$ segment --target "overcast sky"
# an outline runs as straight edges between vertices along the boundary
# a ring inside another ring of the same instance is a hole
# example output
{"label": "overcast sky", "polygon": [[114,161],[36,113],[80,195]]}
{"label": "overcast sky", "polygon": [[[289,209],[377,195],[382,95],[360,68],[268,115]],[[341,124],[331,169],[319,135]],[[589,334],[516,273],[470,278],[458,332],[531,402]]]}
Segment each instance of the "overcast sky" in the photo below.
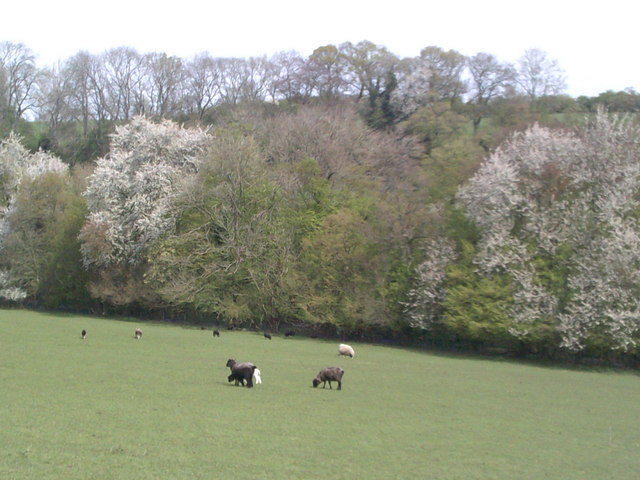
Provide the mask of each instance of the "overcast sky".
{"label": "overcast sky", "polygon": [[513,0],[443,0],[439,1],[413,0],[323,0],[312,2],[273,0],[218,1],[214,0],[109,0],[102,2],[71,0],[29,0],[21,3],[14,0],[3,5],[0,41],[23,43],[37,55],[38,66],[42,67],[70,57],[82,50],[97,54],[114,47],[126,46],[135,48],[139,53],[161,52],[186,58],[205,51],[216,57],[248,57],[293,50],[306,57],[318,46],[366,40],[385,47],[400,57],[418,56],[422,47],[433,46],[456,50],[465,55],[487,52],[506,62],[515,62],[529,47],[542,49],[563,68],[566,74],[569,94],[594,96],[607,90],[621,90],[630,87],[640,92],[640,64],[638,16],[640,5],[631,0],[586,1],[562,0],[539,0],[528,2]]}

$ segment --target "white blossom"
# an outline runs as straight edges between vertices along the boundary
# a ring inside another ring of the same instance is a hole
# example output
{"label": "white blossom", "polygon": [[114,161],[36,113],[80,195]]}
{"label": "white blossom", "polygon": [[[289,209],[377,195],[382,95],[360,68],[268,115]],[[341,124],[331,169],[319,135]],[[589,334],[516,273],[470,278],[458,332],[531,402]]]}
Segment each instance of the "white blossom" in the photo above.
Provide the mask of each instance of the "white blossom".
{"label": "white blossom", "polygon": [[452,243],[444,239],[429,243],[426,249],[427,257],[416,269],[416,285],[409,293],[409,301],[404,305],[405,311],[409,318],[411,327],[426,330],[430,329],[432,324],[437,318],[440,311],[440,306],[446,295],[446,290],[444,283],[446,276],[446,270],[451,261],[455,260],[455,253]]}
{"label": "white blossom", "polygon": [[[20,137],[12,133],[8,138],[0,143],[0,255],[2,255],[3,245],[6,237],[10,232],[9,218],[14,210],[15,201],[20,189],[21,184],[26,178],[33,179],[44,174],[51,173],[66,174],[69,167],[59,159],[47,153],[40,151],[32,154],[22,145]],[[0,271],[0,298],[16,301],[26,298],[26,292],[13,284],[8,271]]]}
{"label": "white blossom", "polygon": [[[181,181],[197,171],[197,160],[209,137],[207,133],[199,130],[182,128],[170,121],[154,123],[142,117],[137,117],[130,124],[118,128],[112,139],[110,156],[98,159],[95,171],[90,177],[85,194],[90,214],[88,223],[83,232],[82,254],[85,264],[103,266],[111,263],[126,262],[134,264],[140,261],[146,248],[173,227],[175,220],[173,202]],[[101,239],[95,238],[98,233],[105,236]]]}
{"label": "white blossom", "polygon": [[[584,348],[586,339],[593,335],[604,335],[614,347],[623,349],[634,346],[640,332],[640,309],[636,298],[640,297],[640,226],[636,220],[640,190],[640,130],[631,122],[599,112],[591,124],[576,132],[557,131],[537,126],[514,136],[489,157],[470,181],[460,189],[457,197],[469,217],[479,228],[481,235],[474,261],[480,274],[502,271],[510,274],[515,288],[514,303],[511,313],[515,322],[514,335],[526,334],[528,325],[539,319],[556,316],[563,346],[576,350]],[[559,301],[538,281],[532,258],[555,254],[561,245],[569,245],[573,253],[566,266],[571,273],[568,278],[569,301],[563,312],[558,311]]]}
{"label": "white blossom", "polygon": [[19,301],[24,299],[27,295],[26,291],[12,284],[12,282],[9,273],[6,271],[0,270],[0,298],[11,301]]}

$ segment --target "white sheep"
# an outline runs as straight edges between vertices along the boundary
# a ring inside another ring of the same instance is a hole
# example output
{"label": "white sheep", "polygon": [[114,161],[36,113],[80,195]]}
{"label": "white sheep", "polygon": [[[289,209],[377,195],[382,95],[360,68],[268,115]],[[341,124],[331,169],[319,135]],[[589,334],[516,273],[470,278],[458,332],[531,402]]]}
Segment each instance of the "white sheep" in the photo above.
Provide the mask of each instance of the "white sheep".
{"label": "white sheep", "polygon": [[256,368],[253,373],[254,384],[255,383],[256,385],[262,383],[261,377],[261,373],[259,369],[257,368]]}
{"label": "white sheep", "polygon": [[339,347],[339,355],[342,356],[348,356],[352,359],[355,355],[355,352],[353,348],[349,345],[345,344],[340,344]]}

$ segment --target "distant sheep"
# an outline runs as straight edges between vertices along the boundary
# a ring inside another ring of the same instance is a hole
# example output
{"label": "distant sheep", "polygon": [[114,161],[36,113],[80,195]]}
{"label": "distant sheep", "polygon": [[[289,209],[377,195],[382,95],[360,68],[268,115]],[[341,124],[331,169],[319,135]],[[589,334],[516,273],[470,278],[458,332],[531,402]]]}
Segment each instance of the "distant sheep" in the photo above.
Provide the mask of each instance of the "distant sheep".
{"label": "distant sheep", "polygon": [[141,338],[143,333],[141,328],[136,328],[134,334],[134,335],[136,339],[140,339]]}
{"label": "distant sheep", "polygon": [[268,332],[264,332],[264,334],[263,334],[265,339],[267,339],[271,340],[272,338],[271,334]]}
{"label": "distant sheep", "polygon": [[81,338],[84,340],[85,339],[87,334],[86,330],[83,329],[81,333]]}
{"label": "distant sheep", "polygon": [[286,338],[295,336],[295,332],[291,330],[285,332],[285,336]]}
{"label": "distant sheep", "polygon": [[326,386],[326,382],[329,382],[330,389],[332,389],[331,381],[335,381],[339,384],[337,390],[341,390],[341,384],[342,378],[344,374],[344,370],[339,367],[326,367],[321,370],[311,383],[315,389],[322,381],[324,389]]}
{"label": "distant sheep", "polygon": [[217,330],[213,330],[213,337],[220,337],[220,332]]}
{"label": "distant sheep", "polygon": [[247,388],[253,388],[253,380],[254,371],[258,368],[253,364],[248,362],[238,363],[233,359],[228,359],[226,366],[230,368],[231,373],[228,377],[229,382],[235,381],[235,385],[242,384],[243,387],[245,380]]}
{"label": "distant sheep", "polygon": [[259,369],[257,368],[256,367],[253,373],[253,379],[255,384],[261,384],[262,382],[261,377],[261,373]]}
{"label": "distant sheep", "polygon": [[342,356],[348,356],[352,359],[355,355],[355,352],[353,348],[349,345],[345,344],[340,344],[339,347],[339,355]]}

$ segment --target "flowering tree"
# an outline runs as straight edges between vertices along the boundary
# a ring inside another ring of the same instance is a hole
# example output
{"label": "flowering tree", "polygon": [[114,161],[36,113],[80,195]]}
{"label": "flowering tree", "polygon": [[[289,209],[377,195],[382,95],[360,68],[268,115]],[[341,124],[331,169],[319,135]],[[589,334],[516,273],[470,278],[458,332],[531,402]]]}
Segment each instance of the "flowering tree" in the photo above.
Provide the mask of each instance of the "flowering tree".
{"label": "flowering tree", "polygon": [[555,131],[537,126],[515,136],[492,155],[466,185],[459,190],[458,199],[480,230],[480,237],[474,261],[479,273],[486,276],[505,273],[512,277],[514,302],[510,312],[513,320],[512,335],[525,339],[542,323],[552,320],[561,336],[561,346],[578,351],[596,343],[615,349],[635,348],[640,330],[640,305],[637,299],[640,292],[640,278],[637,272],[640,265],[640,230],[637,217],[640,186],[640,131],[637,126],[623,119],[611,118],[601,111],[592,123],[575,133]]}
{"label": "flowering tree", "polygon": [[112,139],[110,155],[98,160],[95,172],[89,177],[86,195],[90,214],[82,234],[82,252],[85,265],[101,267],[116,264],[137,264],[142,261],[145,249],[171,228],[176,220],[171,205],[180,187],[181,179],[197,171],[197,156],[202,151],[209,136],[203,131],[185,129],[170,121],[154,123],[142,117],[137,117],[129,124],[118,128]]}
{"label": "flowering tree", "polygon": [[[11,255],[8,246],[17,232],[17,219],[20,209],[18,199],[22,189],[48,174],[64,176],[68,173],[68,166],[55,157],[40,151],[32,154],[22,146],[20,139],[17,135],[12,134],[0,144],[0,298],[6,298],[12,300],[18,300],[26,297],[27,291],[22,287],[28,282],[23,278],[16,278],[16,265],[30,259],[23,255]],[[39,259],[36,250],[32,249],[30,257],[36,264]],[[28,235],[25,240],[35,240],[35,235]]]}
{"label": "flowering tree", "polygon": [[445,285],[447,274],[446,269],[455,258],[455,251],[451,242],[446,239],[440,239],[429,244],[426,249],[427,257],[416,269],[416,281],[414,287],[409,293],[409,298],[405,305],[405,312],[408,316],[411,327],[429,331],[442,313],[442,305],[447,292]]}

